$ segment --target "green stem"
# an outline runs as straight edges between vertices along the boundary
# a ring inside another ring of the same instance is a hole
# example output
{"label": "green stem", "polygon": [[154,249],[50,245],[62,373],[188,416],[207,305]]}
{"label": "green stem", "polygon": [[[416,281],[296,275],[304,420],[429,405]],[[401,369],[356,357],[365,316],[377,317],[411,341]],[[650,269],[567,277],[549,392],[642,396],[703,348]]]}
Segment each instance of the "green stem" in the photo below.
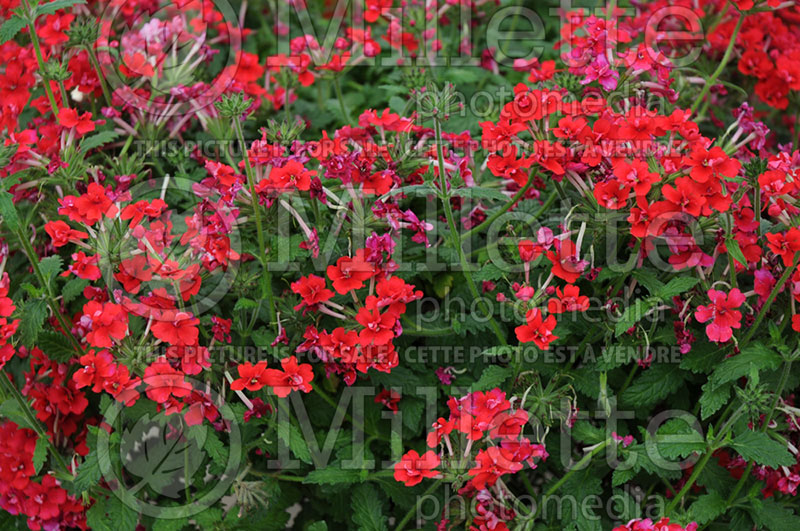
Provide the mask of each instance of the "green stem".
{"label": "green stem", "polygon": [[255,186],[255,179],[249,158],[241,124],[239,117],[233,117],[232,121],[237,139],[242,150],[246,173],[254,214],[254,218],[257,234],[257,239],[259,250],[259,255],[258,259],[262,265],[263,271],[260,282],[261,290],[261,299],[267,299],[271,323],[277,323],[277,316],[274,303],[271,282],[271,275],[269,271],[266,255],[266,246],[261,219],[260,206]]}
{"label": "green stem", "polygon": [[96,55],[93,48],[93,45],[89,45],[85,47],[86,48],[89,60],[93,67],[97,75],[106,102],[109,107],[112,103],[112,98],[106,83],[106,80],[103,74]]}
{"label": "green stem", "polygon": [[502,208],[489,217],[482,223],[461,235],[461,240],[468,239],[471,235],[479,232],[493,223],[497,219],[511,208],[522,197],[533,184],[534,175],[532,172],[527,182]]}
{"label": "green stem", "polygon": [[348,125],[352,123],[352,119],[345,103],[341,89],[339,77],[338,76],[334,78],[334,87],[336,95],[340,105],[340,107],[343,117]]}
{"label": "green stem", "polygon": [[[583,469],[593,458],[596,455],[606,448],[611,443],[610,439],[607,439],[599,444],[581,459],[572,467],[553,485],[545,492],[543,498],[551,496],[576,472]],[[537,509],[533,516],[534,517],[538,514],[540,509],[543,504],[537,504]]]}
{"label": "green stem", "polygon": [[453,334],[452,328],[429,329],[417,327],[413,321],[404,314],[401,319],[405,327],[404,329],[404,333],[412,336],[420,336],[429,337],[444,336]]}
{"label": "green stem", "polygon": [[31,429],[35,431],[38,437],[46,442],[48,450],[62,470],[71,477],[72,475],[68,466],[49,438],[46,431],[41,425],[32,411],[27,401],[17,389],[15,385],[9,378],[0,373],[0,381],[3,381],[2,385],[13,397],[18,404]]}
{"label": "green stem", "polygon": [[502,345],[507,345],[507,341],[505,336],[487,306],[485,301],[479,293],[470,272],[470,268],[466,258],[456,226],[447,188],[447,179],[444,164],[441,123],[437,116],[434,120],[434,127],[436,138],[438,165],[443,207],[449,228],[451,241],[453,246],[458,254],[463,275],[474,298],[480,302],[481,309],[488,318],[495,335]]}
{"label": "green stem", "polygon": [[693,485],[708,462],[711,457],[713,452],[708,448],[699,462],[694,468],[689,478],[682,488],[666,508],[665,514],[670,514],[675,508],[680,501]]}
{"label": "green stem", "polygon": [[[736,40],[746,16],[740,12],[739,18],[732,34],[730,40],[722,58],[717,68],[712,74],[703,87],[698,97],[691,106],[690,110],[693,114],[710,90],[711,86],[715,83],[717,79],[721,74],[728,62],[732,53]],[[697,116],[702,116],[703,112]]]}
{"label": "green stem", "polygon": [[791,266],[786,268],[786,269],[774,287],[758,314],[754,322],[744,337],[739,344],[741,348],[748,344],[751,339],[766,315],[767,312],[777,296],[778,293],[797,267],[800,256],[800,253],[796,253]]}
{"label": "green stem", "polygon": [[416,504],[411,508],[408,511],[405,515],[400,521],[394,531],[402,531],[417,511],[420,503],[429,495],[441,484],[442,480],[440,479],[433,483],[429,487],[421,496],[417,498]]}
{"label": "green stem", "polygon": [[17,236],[23,247],[24,252],[27,257],[36,277],[40,284],[45,290],[48,304],[64,332],[69,338],[77,352],[82,352],[81,346],[77,339],[71,334],[71,326],[69,325],[61,312],[60,305],[56,299],[50,284],[41,271],[39,264],[39,258],[28,239],[24,226],[20,226]]}
{"label": "green stem", "polygon": [[[30,21],[28,25],[29,31],[34,48],[35,54],[40,72],[42,76],[44,88],[46,93],[54,116],[58,116],[58,105],[56,104],[54,96],[49,83],[49,79],[45,75],[44,61],[35,26],[33,21]],[[68,103],[65,99],[63,104],[65,108],[69,108]]]}

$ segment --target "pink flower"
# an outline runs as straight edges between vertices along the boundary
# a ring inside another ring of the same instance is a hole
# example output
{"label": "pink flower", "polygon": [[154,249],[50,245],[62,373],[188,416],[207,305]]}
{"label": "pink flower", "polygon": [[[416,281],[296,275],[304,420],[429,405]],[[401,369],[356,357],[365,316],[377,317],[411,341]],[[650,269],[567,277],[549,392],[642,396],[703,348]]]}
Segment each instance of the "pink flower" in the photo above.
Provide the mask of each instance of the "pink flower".
{"label": "pink flower", "polygon": [[695,313],[696,320],[702,323],[712,321],[706,327],[706,332],[710,341],[717,342],[726,342],[732,337],[732,329],[741,327],[741,312],[737,310],[744,302],[745,298],[739,289],[733,288],[727,296],[724,292],[712,289],[708,291],[708,295],[711,300],[710,304],[706,306],[699,306]]}

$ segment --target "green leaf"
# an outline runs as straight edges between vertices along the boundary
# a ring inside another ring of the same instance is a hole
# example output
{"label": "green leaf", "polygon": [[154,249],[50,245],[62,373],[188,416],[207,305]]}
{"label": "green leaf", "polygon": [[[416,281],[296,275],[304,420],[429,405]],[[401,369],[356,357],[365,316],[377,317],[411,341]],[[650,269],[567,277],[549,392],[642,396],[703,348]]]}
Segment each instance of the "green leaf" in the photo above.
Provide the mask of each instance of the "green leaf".
{"label": "green leaf", "polygon": [[756,464],[773,468],[777,468],[781,466],[790,466],[795,463],[795,459],[785,445],[771,438],[765,433],[758,431],[748,431],[734,438],[730,445],[734,449],[746,460],[753,460]]}
{"label": "green leaf", "polygon": [[702,495],[693,503],[689,509],[689,514],[692,520],[702,525],[712,521],[722,514],[727,508],[727,502],[716,492],[713,491]]}
{"label": "green leaf", "polygon": [[656,295],[658,291],[664,287],[664,285],[653,272],[647,269],[637,269],[632,272],[632,276],[638,280],[649,292],[652,295]]}
{"label": "green leaf", "polygon": [[751,374],[751,370],[774,370],[781,364],[782,360],[781,356],[776,352],[760,343],[754,343],[743,348],[741,352],[737,355],[726,359],[720,363],[714,371],[711,377],[712,387],[718,387],[726,383]]}
{"label": "green leaf", "polygon": [[360,530],[371,531],[383,531],[387,529],[387,519],[383,512],[383,503],[376,491],[371,485],[363,484],[355,488],[352,497],[352,502],[351,507],[353,512],[352,519]]}
{"label": "green leaf", "polygon": [[513,372],[511,368],[503,367],[496,365],[491,365],[485,369],[477,382],[472,385],[472,391],[484,391],[498,387],[503,383],[511,376]]}
{"label": "green leaf", "polygon": [[324,521],[318,521],[311,523],[306,529],[306,531],[325,531],[329,530],[327,525]]}
{"label": "green leaf", "polygon": [[653,366],[645,371],[622,393],[621,398],[625,404],[636,407],[652,406],[662,400],[682,387],[684,380],[679,367],[675,364],[662,364]]}
{"label": "green leaf", "polygon": [[227,463],[229,454],[228,450],[218,436],[213,432],[209,431],[203,448],[209,456],[215,463],[224,467]]}
{"label": "green leaf", "polygon": [[641,320],[644,316],[658,301],[657,299],[637,299],[633,304],[625,308],[622,316],[620,317],[615,326],[615,337],[618,337],[624,333]]}
{"label": "green leaf", "polygon": [[311,455],[307,444],[299,428],[298,428],[288,420],[282,420],[278,422],[277,431],[278,436],[289,448],[295,456],[301,461],[308,464],[312,463]]}
{"label": "green leaf", "polygon": [[29,347],[35,346],[40,332],[48,312],[47,302],[43,299],[31,299],[24,304],[21,311],[21,321],[19,329],[20,333],[20,339],[23,344]]}
{"label": "green leaf", "polygon": [[689,277],[675,277],[660,289],[657,291],[656,296],[664,300],[670,299],[674,296],[682,294],[690,290],[699,282],[699,278]]}
{"label": "green leaf", "polygon": [[36,474],[38,474],[41,469],[47,458],[48,452],[48,446],[47,441],[43,437],[39,437],[36,442],[32,460],[34,468]]}
{"label": "green leaf", "polygon": [[4,22],[0,28],[0,44],[4,44],[14,38],[19,31],[28,24],[22,18],[17,15],[15,15]]}
{"label": "green leaf", "polygon": [[358,470],[336,468],[335,465],[329,465],[327,468],[317,469],[309,473],[305,478],[303,483],[310,484],[341,484],[356,483],[362,480],[360,471]]}
{"label": "green leaf", "polygon": [[40,5],[35,9],[36,16],[52,14],[60,10],[69,8],[78,4],[86,4],[86,0],[55,0],[52,2]]}
{"label": "green leaf", "polygon": [[462,188],[451,190],[449,195],[471,198],[494,199],[507,202],[510,200],[510,197],[492,188],[472,187],[467,188]]}
{"label": "green leaf", "polygon": [[701,408],[701,418],[705,420],[715,413],[724,405],[728,403],[732,384],[726,384],[716,388],[713,387],[710,381],[702,385],[703,391],[699,401]]}
{"label": "green leaf", "polygon": [[64,284],[61,290],[61,296],[64,303],[69,303],[82,293],[84,289],[89,283],[88,279],[83,279],[78,277],[74,277]]}
{"label": "green leaf", "polygon": [[16,400],[4,400],[0,405],[0,417],[5,418],[12,421],[21,427],[33,429],[33,427],[22,409]]}
{"label": "green leaf", "polygon": [[72,483],[71,493],[75,494],[80,494],[87,491],[99,482],[102,476],[102,472],[99,465],[97,453],[95,447],[87,456],[78,468],[77,474]]}
{"label": "green leaf", "polygon": [[3,221],[3,225],[12,232],[18,230],[21,225],[20,219],[13,201],[13,196],[8,192],[4,190],[0,190],[0,215],[2,215]]}
{"label": "green leaf", "polygon": [[53,277],[62,271],[63,265],[63,259],[58,255],[53,255],[48,257],[44,258],[39,261],[39,267],[41,272],[45,278],[48,285]]}
{"label": "green leaf", "polygon": [[740,247],[738,241],[734,238],[730,237],[726,239],[725,243],[728,254],[734,259],[743,265],[747,265],[747,260],[744,255]]}
{"label": "green leaf", "polygon": [[115,140],[120,135],[115,131],[102,131],[88,137],[84,137],[80,145],[81,150],[85,152]]}
{"label": "green leaf", "polygon": [[663,457],[670,459],[683,458],[687,457],[696,452],[703,452],[706,448],[705,438],[685,420],[681,418],[674,418],[664,423],[658,430],[656,437],[656,442],[659,454]]}
{"label": "green leaf", "polygon": [[234,311],[245,309],[252,309],[258,307],[258,303],[255,301],[244,297],[240,297],[236,302],[234,307]]}
{"label": "green leaf", "polygon": [[800,529],[800,516],[795,515],[792,510],[783,506],[772,498],[768,498],[761,502],[762,508],[754,514],[757,521],[762,524],[771,531],[785,531],[793,529]]}
{"label": "green leaf", "polygon": [[86,513],[87,521],[88,526],[94,531],[133,531],[136,529],[139,517],[137,513],[125,504],[115,494],[110,494],[107,498],[99,497]]}
{"label": "green leaf", "polygon": [[36,345],[51,359],[63,364],[79,354],[70,347],[70,343],[67,337],[60,333],[46,330],[39,332]]}

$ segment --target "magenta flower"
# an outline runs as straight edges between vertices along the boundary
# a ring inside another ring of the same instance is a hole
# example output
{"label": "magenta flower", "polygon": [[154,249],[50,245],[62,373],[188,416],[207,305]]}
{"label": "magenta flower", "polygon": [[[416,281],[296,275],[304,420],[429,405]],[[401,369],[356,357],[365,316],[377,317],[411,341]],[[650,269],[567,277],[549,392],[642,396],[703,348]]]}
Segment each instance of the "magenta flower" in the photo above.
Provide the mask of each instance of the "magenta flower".
{"label": "magenta flower", "polygon": [[706,306],[699,306],[695,313],[696,319],[702,323],[712,321],[706,327],[706,333],[710,341],[717,342],[726,342],[732,337],[732,329],[741,327],[741,312],[737,310],[746,299],[739,289],[733,288],[727,296],[724,292],[712,289],[708,291],[708,295],[711,300],[710,304]]}

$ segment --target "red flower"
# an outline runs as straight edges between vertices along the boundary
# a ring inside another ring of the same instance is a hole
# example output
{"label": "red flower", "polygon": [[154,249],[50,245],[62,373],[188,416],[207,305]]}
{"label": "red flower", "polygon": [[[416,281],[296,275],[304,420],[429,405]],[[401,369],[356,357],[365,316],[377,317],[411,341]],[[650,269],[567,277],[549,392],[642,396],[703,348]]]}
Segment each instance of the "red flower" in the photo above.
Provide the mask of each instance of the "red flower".
{"label": "red flower", "polygon": [[699,183],[706,183],[710,178],[735,177],[741,167],[741,163],[735,159],[731,159],[724,151],[721,147],[717,146],[707,150],[701,146],[695,146],[685,161],[691,168],[690,175],[693,180]]}
{"label": "red flower", "polygon": [[141,221],[144,217],[155,218],[161,215],[167,204],[162,200],[157,198],[150,202],[145,200],[141,200],[126,206],[122,211],[120,217],[123,220],[131,219],[130,228],[135,228]]}
{"label": "red flower", "polygon": [[476,457],[476,466],[469,470],[469,475],[474,476],[470,483],[478,490],[482,490],[489,486],[493,486],[502,475],[516,472],[522,469],[523,465],[520,463],[514,462],[506,458],[499,447],[495,446],[491,446],[485,450],[480,450]]}
{"label": "red flower", "polygon": [[161,313],[160,319],[153,324],[151,328],[152,332],[155,337],[172,345],[196,345],[198,340],[199,332],[197,326],[200,321],[190,313],[180,311],[168,310]]}
{"label": "red flower", "polygon": [[84,319],[87,319],[91,330],[86,336],[86,340],[93,346],[103,348],[112,347],[113,343],[112,339],[121,340],[125,337],[128,326],[128,316],[121,305],[110,303],[101,303],[94,301],[89,301],[83,308]]}
{"label": "red flower", "polygon": [[260,361],[255,365],[249,362],[239,365],[237,369],[239,374],[239,378],[231,382],[231,389],[240,391],[244,389],[251,391],[257,391],[269,384],[269,373],[267,373],[267,361]]}
{"label": "red flower", "polygon": [[96,393],[101,391],[106,380],[111,377],[116,373],[116,365],[110,352],[106,350],[102,350],[96,353],[92,351],[80,357],[80,364],[85,366],[73,374],[73,379],[76,383],[76,388],[80,388],[92,385],[92,391]]}
{"label": "red flower", "polygon": [[395,414],[398,412],[398,403],[401,399],[401,395],[391,390],[387,390],[385,389],[378,393],[374,399],[375,404],[382,404],[390,410]]}
{"label": "red flower", "polygon": [[800,230],[795,227],[791,227],[785,234],[781,233],[767,233],[766,237],[768,241],[768,246],[771,251],[782,259],[783,263],[786,267],[792,266],[795,255],[800,249]]}
{"label": "red flower", "polygon": [[556,288],[556,294],[558,298],[553,298],[548,301],[548,313],[555,314],[566,312],[579,311],[586,311],[589,307],[589,300],[587,296],[580,295],[579,288],[571,284],[565,286],[563,290],[559,287]]}
{"label": "red flower", "polygon": [[316,310],[317,306],[332,298],[334,294],[331,290],[327,289],[325,279],[316,275],[311,274],[306,277],[302,277],[291,284],[291,290],[302,298],[302,302],[294,307],[294,311],[304,308],[304,313],[309,310]]}
{"label": "red flower", "polygon": [[434,469],[440,465],[440,459],[434,452],[429,450],[421,456],[414,450],[409,450],[394,467],[394,479],[399,482],[403,482],[408,488],[417,485],[425,478],[434,478],[440,473]]}
{"label": "red flower", "polygon": [[305,393],[311,392],[312,388],[310,384],[314,377],[312,366],[309,364],[298,364],[295,355],[281,360],[282,370],[270,369],[266,370],[269,383],[276,395],[282,398],[287,396],[291,391],[302,391]]}
{"label": "red flower", "polygon": [[544,350],[548,349],[550,343],[559,338],[551,333],[556,325],[556,320],[554,316],[550,315],[544,320],[540,311],[537,307],[527,311],[526,318],[527,324],[516,327],[515,332],[519,341],[523,343],[532,341],[540,348]]}
{"label": "red flower", "polygon": [[66,128],[70,129],[74,128],[78,135],[83,135],[94,130],[95,128],[95,124],[91,119],[91,112],[86,112],[79,116],[77,110],[69,108],[59,109],[58,116],[59,124]]}
{"label": "red flower", "polygon": [[709,339],[714,342],[726,342],[732,337],[732,329],[741,327],[741,312],[737,310],[745,301],[745,297],[739,289],[733,288],[729,294],[713,289],[708,291],[708,295],[711,300],[710,304],[706,306],[699,306],[695,313],[695,317],[699,322],[704,323],[710,320],[713,321],[706,326],[706,332]]}
{"label": "red flower", "polygon": [[347,257],[343,257],[339,258],[335,265],[329,265],[326,272],[329,279],[332,281],[335,291],[340,294],[345,294],[353,290],[360,289],[363,285],[365,280],[369,279],[373,274],[373,265],[366,263],[363,259],[363,250],[359,250],[355,258]]}
{"label": "red flower", "polygon": [[73,263],[60,275],[65,277],[71,274],[75,274],[77,277],[89,280],[98,280],[102,275],[101,270],[95,265],[99,263],[100,255],[88,256],[82,251],[71,254],[73,261]]}
{"label": "red flower", "polygon": [[578,258],[578,251],[572,241],[567,239],[562,241],[557,253],[549,250],[546,255],[552,264],[552,272],[555,276],[564,280],[569,283],[574,283],[579,277],[589,263]]}
{"label": "red flower", "polygon": [[87,233],[73,229],[63,221],[58,220],[56,221],[50,221],[45,224],[45,230],[51,238],[54,247],[61,247],[73,240],[80,240],[88,237]]}
{"label": "red flower", "polygon": [[[312,178],[316,176],[316,171],[306,170],[302,164],[294,160],[289,160],[282,168],[272,168],[268,181],[271,187],[281,189],[295,188],[302,191],[309,191]],[[263,188],[265,180],[258,183]],[[264,191],[257,187],[258,192]]]}
{"label": "red flower", "polygon": [[105,215],[109,217],[115,215],[117,211],[113,203],[107,196],[104,187],[97,183],[93,182],[89,184],[86,193],[78,197],[72,196],[66,196],[58,200],[61,205],[59,209],[59,214],[68,215],[71,220],[77,222],[92,225],[99,220]]}
{"label": "red flower", "polygon": [[168,363],[163,356],[145,369],[144,374],[143,381],[147,386],[146,395],[152,400],[160,404],[167,402],[171,396],[177,398],[186,397],[191,393],[192,389],[191,385],[186,381],[183,373],[175,369]]}
{"label": "red flower", "polygon": [[377,305],[377,297],[371,296],[367,298],[366,305],[360,308],[355,318],[357,322],[365,328],[359,332],[359,337],[362,344],[368,344],[383,345],[389,343],[394,336],[393,329],[397,320],[396,316],[389,311],[385,311],[382,315]]}

